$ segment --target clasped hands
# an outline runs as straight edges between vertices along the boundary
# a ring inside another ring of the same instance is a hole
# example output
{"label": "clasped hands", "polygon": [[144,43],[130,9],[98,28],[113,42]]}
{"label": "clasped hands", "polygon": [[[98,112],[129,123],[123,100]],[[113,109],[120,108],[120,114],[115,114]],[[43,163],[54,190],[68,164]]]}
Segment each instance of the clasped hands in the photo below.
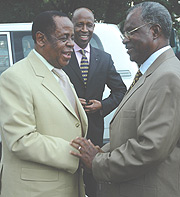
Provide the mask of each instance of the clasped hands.
{"label": "clasped hands", "polygon": [[88,100],[88,101],[82,98],[79,98],[80,101],[84,109],[87,113],[93,113],[97,111],[98,110],[102,109],[102,105],[100,101],[96,100]]}
{"label": "clasped hands", "polygon": [[77,137],[77,138],[71,141],[70,144],[72,146],[79,151],[77,152],[71,151],[70,154],[72,154],[74,156],[79,158],[81,162],[83,168],[89,172],[91,172],[92,168],[92,162],[95,156],[98,152],[103,152],[100,148],[99,146],[95,146],[91,141],[92,140],[88,140],[82,137]]}

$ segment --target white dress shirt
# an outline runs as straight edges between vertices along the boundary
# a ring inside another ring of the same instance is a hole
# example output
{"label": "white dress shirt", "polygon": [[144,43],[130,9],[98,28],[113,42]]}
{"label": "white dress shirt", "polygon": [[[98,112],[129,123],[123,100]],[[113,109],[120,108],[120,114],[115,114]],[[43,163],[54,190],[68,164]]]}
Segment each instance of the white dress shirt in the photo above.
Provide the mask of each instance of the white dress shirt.
{"label": "white dress shirt", "polygon": [[153,53],[140,67],[140,70],[143,75],[147,70],[158,57],[164,52],[170,48],[172,47],[168,46],[170,45],[166,46]]}
{"label": "white dress shirt", "polygon": [[[82,48],[80,48],[75,42],[74,47],[75,54],[79,65],[80,67],[81,58],[82,60],[82,55],[80,51]],[[89,63],[90,59],[90,47],[89,42],[87,46],[85,49],[84,49],[86,57],[87,57]]]}

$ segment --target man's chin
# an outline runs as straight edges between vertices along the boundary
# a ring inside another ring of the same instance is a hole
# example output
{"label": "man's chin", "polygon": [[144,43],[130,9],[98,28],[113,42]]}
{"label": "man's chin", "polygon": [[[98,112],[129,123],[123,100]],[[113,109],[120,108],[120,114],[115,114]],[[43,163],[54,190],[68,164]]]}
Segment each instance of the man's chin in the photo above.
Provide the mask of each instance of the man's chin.
{"label": "man's chin", "polygon": [[68,65],[70,60],[68,60],[63,62],[62,62],[55,66],[53,67],[60,69],[61,69],[66,66]]}
{"label": "man's chin", "polygon": [[62,68],[68,65],[70,60],[67,61],[62,64],[61,65]]}
{"label": "man's chin", "polygon": [[77,43],[78,42],[76,42],[78,46],[80,46],[82,48],[86,48],[87,44],[88,46],[89,40],[82,40]]}
{"label": "man's chin", "polygon": [[138,58],[134,56],[129,54],[130,59],[132,62],[136,62],[137,63],[138,62]]}

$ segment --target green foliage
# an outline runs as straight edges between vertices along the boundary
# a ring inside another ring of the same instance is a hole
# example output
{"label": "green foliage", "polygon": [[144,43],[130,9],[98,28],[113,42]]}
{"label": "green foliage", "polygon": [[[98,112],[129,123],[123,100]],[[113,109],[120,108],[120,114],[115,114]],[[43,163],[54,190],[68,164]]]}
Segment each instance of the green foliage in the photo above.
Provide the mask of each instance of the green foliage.
{"label": "green foliage", "polygon": [[[43,11],[48,10],[56,10],[63,11],[71,17],[73,11],[77,8],[82,7],[86,7],[92,10],[95,16],[96,21],[101,22],[111,23],[118,24],[123,22],[125,18],[127,9],[134,3],[135,4],[145,0],[86,0],[0,0],[0,23],[15,22],[31,22],[37,14]],[[158,2],[166,6],[171,14],[174,22],[174,26],[176,29],[180,29],[179,23],[177,20],[180,16],[180,5],[179,0],[155,0]]]}

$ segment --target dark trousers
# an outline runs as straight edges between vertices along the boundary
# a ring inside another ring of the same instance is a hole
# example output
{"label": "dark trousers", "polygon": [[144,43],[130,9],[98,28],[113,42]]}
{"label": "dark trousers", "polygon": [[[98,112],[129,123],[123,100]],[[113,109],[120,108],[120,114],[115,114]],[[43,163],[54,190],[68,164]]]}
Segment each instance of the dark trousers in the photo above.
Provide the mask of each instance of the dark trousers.
{"label": "dark trousers", "polygon": [[97,194],[98,184],[95,179],[94,179],[92,174],[84,172],[83,179],[84,177],[85,189],[86,195],[88,195],[88,197],[97,197]]}

